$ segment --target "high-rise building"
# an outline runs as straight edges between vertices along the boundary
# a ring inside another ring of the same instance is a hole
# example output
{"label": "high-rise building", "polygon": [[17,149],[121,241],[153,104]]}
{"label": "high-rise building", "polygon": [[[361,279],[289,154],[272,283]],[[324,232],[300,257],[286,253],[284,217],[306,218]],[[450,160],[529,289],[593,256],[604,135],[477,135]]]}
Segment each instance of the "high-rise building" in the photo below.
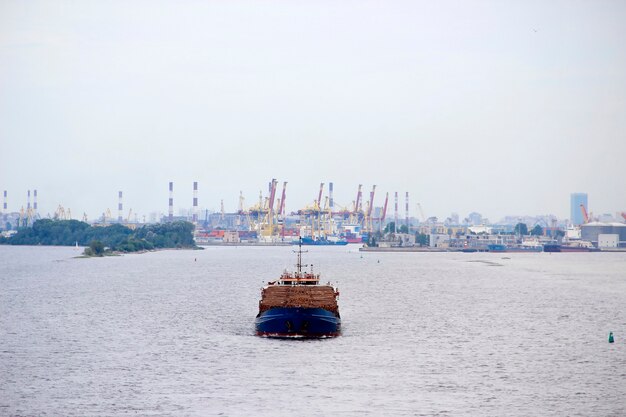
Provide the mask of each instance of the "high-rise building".
{"label": "high-rise building", "polygon": [[570,210],[571,214],[570,216],[570,220],[573,225],[580,225],[584,223],[583,213],[580,206],[583,205],[586,211],[588,208],[588,197],[587,193],[572,193],[570,197]]}

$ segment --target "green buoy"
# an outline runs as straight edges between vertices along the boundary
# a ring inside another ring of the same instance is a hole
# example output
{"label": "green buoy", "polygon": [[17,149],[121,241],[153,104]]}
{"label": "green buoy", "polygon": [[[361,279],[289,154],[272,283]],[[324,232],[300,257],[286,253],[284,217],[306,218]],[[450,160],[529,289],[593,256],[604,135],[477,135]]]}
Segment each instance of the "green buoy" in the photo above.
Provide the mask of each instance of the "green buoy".
{"label": "green buoy", "polygon": [[612,332],[609,333],[608,342],[610,343],[614,343],[614,337]]}

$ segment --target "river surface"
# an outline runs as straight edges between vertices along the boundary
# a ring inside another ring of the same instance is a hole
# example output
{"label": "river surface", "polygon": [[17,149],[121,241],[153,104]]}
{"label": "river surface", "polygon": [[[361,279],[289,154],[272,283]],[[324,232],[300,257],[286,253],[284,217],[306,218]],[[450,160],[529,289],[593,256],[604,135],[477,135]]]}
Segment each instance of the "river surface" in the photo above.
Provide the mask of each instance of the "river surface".
{"label": "river surface", "polygon": [[[626,416],[626,253],[517,254],[459,253],[360,253],[355,245],[338,248],[312,248],[303,256],[326,281],[339,284],[343,335],[334,339],[302,341],[262,339],[252,333],[261,287],[296,262],[290,247],[210,247],[202,251],[167,251],[92,259],[74,259],[81,251],[74,248],[0,246],[0,416],[517,416]],[[615,334],[615,344],[607,343],[609,331]]]}

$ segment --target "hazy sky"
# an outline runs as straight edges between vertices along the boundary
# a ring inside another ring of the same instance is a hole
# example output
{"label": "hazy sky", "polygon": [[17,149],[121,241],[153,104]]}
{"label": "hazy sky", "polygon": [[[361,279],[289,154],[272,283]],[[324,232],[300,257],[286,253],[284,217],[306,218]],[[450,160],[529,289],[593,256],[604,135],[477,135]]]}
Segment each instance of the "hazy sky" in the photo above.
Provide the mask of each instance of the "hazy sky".
{"label": "hazy sky", "polygon": [[16,211],[26,204],[26,190],[38,189],[41,214],[52,213],[60,203],[78,217],[85,211],[93,219],[108,208],[116,215],[118,190],[124,190],[125,208],[143,214],[158,210],[167,213],[168,181],[175,182],[175,209],[191,206],[192,182],[198,180],[200,206],[218,210],[222,198],[227,211],[236,210],[240,189],[251,206],[273,177],[288,182],[287,211],[296,210],[316,198],[320,182],[334,182],[336,203],[349,207],[361,182],[367,195],[373,183],[378,186],[376,204],[381,206],[385,191],[411,192],[411,211],[419,201],[427,214],[444,218],[454,211],[463,217],[475,210],[495,221],[507,214],[555,214],[560,218],[569,218],[569,193],[587,192],[593,213],[626,211],[626,1],[196,1],[0,1],[0,189],[9,191],[9,210]]}

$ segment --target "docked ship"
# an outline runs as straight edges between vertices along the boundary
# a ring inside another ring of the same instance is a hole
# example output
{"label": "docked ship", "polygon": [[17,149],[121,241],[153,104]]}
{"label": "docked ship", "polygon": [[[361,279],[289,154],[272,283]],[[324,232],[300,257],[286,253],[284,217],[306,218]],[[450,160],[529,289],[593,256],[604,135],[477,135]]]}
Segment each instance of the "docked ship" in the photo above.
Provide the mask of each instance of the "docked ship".
{"label": "docked ship", "polygon": [[596,252],[600,250],[596,248],[590,242],[584,241],[572,241],[562,244],[548,244],[544,245],[544,251],[547,252]]}
{"label": "docked ship", "polygon": [[342,239],[344,239],[349,243],[362,243],[367,241],[367,239],[364,239],[361,233],[361,226],[357,224],[344,224],[342,227],[343,231],[340,235]]}
{"label": "docked ship", "polygon": [[329,237],[324,237],[314,238],[310,236],[306,236],[294,241],[293,239],[292,244],[312,245],[317,246],[324,246],[333,245],[344,246],[348,244],[348,241],[344,239]]}
{"label": "docked ship", "polygon": [[543,246],[539,245],[519,245],[511,246],[503,244],[489,244],[487,247],[489,252],[502,253],[530,253],[539,252],[543,251]]}
{"label": "docked ship", "polygon": [[322,338],[339,336],[341,329],[341,320],[337,304],[338,290],[330,284],[320,285],[320,275],[312,272],[303,272],[302,268],[308,265],[302,265],[302,250],[300,245],[298,250],[297,267],[295,272],[284,271],[277,281],[270,282],[263,288],[259,305],[259,312],[255,320],[256,335],[267,337],[286,338]]}

